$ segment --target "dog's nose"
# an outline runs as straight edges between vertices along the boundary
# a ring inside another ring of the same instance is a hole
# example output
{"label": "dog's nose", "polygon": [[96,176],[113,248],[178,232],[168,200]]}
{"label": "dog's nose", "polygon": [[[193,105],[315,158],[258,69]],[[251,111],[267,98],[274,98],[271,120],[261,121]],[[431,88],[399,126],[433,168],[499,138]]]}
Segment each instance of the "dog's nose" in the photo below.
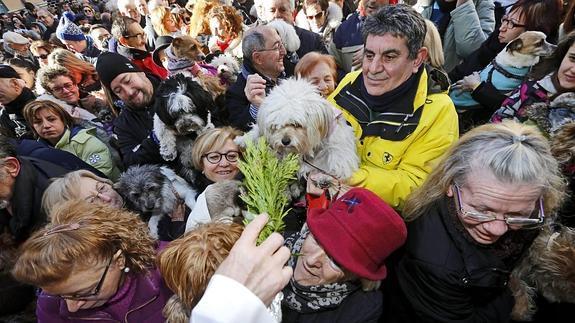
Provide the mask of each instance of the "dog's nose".
{"label": "dog's nose", "polygon": [[281,141],[281,142],[284,146],[288,146],[291,142],[290,138],[288,137],[283,137]]}

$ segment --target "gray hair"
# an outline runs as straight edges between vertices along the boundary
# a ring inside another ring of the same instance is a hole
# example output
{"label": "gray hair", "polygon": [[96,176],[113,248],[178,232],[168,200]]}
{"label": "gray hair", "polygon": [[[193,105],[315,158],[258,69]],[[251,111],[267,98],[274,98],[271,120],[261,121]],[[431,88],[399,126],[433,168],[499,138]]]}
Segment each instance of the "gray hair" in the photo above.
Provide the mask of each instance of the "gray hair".
{"label": "gray hair", "polygon": [[243,56],[244,60],[252,61],[252,56],[254,52],[261,50],[265,48],[265,38],[262,32],[263,28],[272,28],[264,26],[259,26],[251,29],[246,32],[242,40],[242,48]]}
{"label": "gray hair", "polygon": [[399,4],[397,5],[384,5],[375,13],[367,17],[364,25],[362,29],[362,33],[364,44],[369,35],[382,36],[389,33],[395,37],[406,38],[410,59],[415,59],[420,49],[422,48],[426,33],[427,28],[423,17],[415,10],[410,6]]}
{"label": "gray hair", "polygon": [[466,183],[468,175],[474,171],[482,169],[490,171],[498,180],[504,183],[525,183],[541,188],[545,209],[548,214],[559,207],[564,196],[565,183],[561,176],[559,165],[557,161],[553,156],[548,141],[539,131],[536,127],[524,125],[514,122],[505,122],[498,124],[488,124],[477,127],[467,133],[446,153],[444,158],[434,169],[421,187],[410,195],[403,210],[403,215],[407,221],[411,221],[427,213],[435,202],[443,198],[452,184],[456,183],[462,185]]}
{"label": "gray hair", "polygon": [[[16,147],[10,137],[4,135],[0,135],[0,167],[3,167],[5,163],[5,158],[10,157],[17,157],[17,154]],[[5,174],[4,170],[0,170],[0,178],[3,178]]]}

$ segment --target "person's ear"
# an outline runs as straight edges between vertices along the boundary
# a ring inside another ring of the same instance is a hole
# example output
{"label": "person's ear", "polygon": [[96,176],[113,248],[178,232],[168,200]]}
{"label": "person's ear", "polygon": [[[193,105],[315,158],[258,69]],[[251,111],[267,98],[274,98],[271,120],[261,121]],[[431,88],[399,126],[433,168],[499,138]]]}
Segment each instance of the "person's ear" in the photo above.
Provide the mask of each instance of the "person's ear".
{"label": "person's ear", "polygon": [[428,56],[428,49],[425,47],[421,47],[419,50],[415,59],[413,62],[413,73],[417,73],[422,63],[423,64],[425,62]]}
{"label": "person's ear", "polygon": [[259,52],[255,52],[253,53],[252,54],[252,60],[251,60],[254,65],[260,65],[261,63],[261,53]]}
{"label": "person's ear", "polygon": [[449,187],[448,187],[446,195],[449,197],[453,197],[454,196],[453,185],[449,185]]}
{"label": "person's ear", "polygon": [[21,168],[20,163],[17,158],[13,157],[7,157],[5,158],[4,159],[4,168],[8,176],[15,178],[17,177],[19,173]]}
{"label": "person's ear", "polygon": [[113,259],[114,266],[120,269],[121,269],[125,268],[126,264],[126,258],[124,253],[122,250],[118,250],[114,255],[113,257],[114,261]]}
{"label": "person's ear", "polygon": [[123,37],[119,37],[118,41],[122,46],[126,46],[127,44],[127,40],[126,38],[122,36]]}

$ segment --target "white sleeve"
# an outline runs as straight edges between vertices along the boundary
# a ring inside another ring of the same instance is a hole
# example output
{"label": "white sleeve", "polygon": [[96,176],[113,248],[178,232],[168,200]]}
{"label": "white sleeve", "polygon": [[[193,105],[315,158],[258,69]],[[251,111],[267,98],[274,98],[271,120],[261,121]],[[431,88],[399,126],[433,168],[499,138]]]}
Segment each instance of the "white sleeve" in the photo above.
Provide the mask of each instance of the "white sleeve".
{"label": "white sleeve", "polygon": [[249,323],[277,323],[261,300],[247,288],[238,282],[228,277],[221,275],[214,275],[211,279],[203,296],[200,301],[193,309],[190,318],[190,323],[232,323],[236,322]]}
{"label": "white sleeve", "polygon": [[205,223],[210,223],[211,219],[207,205],[206,197],[205,192],[209,189],[209,185],[207,189],[198,196],[194,206],[187,220],[186,224],[185,233],[191,230],[200,224]]}

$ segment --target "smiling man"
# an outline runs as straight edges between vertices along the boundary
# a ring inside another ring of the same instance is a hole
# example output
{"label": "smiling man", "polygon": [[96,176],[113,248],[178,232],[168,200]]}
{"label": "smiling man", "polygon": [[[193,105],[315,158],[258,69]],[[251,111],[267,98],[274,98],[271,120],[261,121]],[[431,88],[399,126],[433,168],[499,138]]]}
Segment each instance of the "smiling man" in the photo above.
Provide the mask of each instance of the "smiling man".
{"label": "smiling man", "polygon": [[366,19],[363,30],[364,48],[362,70],[348,73],[328,99],[343,111],[345,117],[355,130],[358,152],[361,161],[360,168],[352,177],[349,184],[370,189],[394,208],[401,208],[407,196],[422,183],[432,169],[435,160],[442,156],[458,137],[458,124],[456,111],[447,93],[449,82],[444,74],[423,65],[428,51],[423,45],[426,29],[424,20],[415,10],[405,5],[391,6],[387,5]]}

